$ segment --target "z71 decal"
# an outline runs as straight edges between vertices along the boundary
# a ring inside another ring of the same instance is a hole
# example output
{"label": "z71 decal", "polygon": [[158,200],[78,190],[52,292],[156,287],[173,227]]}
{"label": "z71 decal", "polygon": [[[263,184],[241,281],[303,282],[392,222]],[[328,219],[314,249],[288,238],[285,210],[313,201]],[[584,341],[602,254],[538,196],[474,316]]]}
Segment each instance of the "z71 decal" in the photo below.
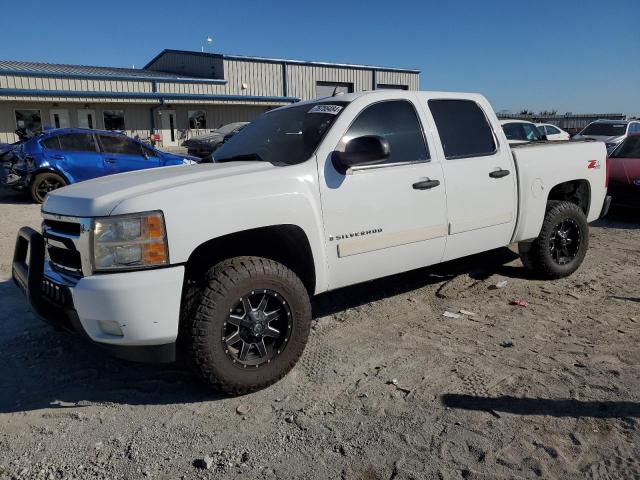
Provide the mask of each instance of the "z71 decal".
{"label": "z71 decal", "polygon": [[590,169],[600,169],[601,167],[601,162],[598,160],[590,160],[589,159],[587,168]]}

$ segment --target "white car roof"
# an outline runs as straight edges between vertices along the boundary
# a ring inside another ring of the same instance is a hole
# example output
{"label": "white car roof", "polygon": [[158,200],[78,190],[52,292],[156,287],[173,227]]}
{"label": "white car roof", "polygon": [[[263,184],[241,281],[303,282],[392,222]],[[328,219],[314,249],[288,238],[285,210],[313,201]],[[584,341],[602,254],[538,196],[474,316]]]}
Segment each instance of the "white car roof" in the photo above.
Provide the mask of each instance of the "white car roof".
{"label": "white car roof", "polygon": [[532,122],[523,120],[515,119],[504,119],[499,121],[502,126],[508,123],[520,123],[536,125]]}

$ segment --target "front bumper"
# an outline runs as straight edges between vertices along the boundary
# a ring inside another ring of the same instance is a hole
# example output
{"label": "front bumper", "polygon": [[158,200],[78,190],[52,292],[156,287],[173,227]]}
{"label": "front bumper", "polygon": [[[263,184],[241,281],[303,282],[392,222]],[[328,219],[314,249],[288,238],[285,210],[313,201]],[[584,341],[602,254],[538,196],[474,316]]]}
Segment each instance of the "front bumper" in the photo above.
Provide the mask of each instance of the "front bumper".
{"label": "front bumper", "polygon": [[175,344],[177,337],[184,268],[180,266],[150,270],[94,275],[78,278],[69,276],[52,269],[45,257],[45,243],[42,235],[30,228],[24,226],[18,233],[14,255],[12,274],[15,282],[26,294],[35,312],[46,321],[54,326],[81,333],[119,357],[131,360],[150,362],[170,362],[175,360]]}

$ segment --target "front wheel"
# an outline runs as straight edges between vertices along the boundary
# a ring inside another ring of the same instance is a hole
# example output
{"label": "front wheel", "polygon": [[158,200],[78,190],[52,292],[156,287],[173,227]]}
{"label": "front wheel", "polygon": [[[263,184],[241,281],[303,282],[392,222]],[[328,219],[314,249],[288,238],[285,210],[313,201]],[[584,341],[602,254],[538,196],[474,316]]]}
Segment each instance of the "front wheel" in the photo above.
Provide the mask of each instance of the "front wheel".
{"label": "front wheel", "polygon": [[584,213],[578,206],[570,202],[560,201],[549,201],[540,234],[533,242],[518,244],[519,252],[524,265],[544,278],[555,279],[568,276],[578,269],[585,257],[589,240],[589,231],[587,221]]}
{"label": "front wheel", "polygon": [[63,187],[68,183],[58,174],[51,172],[44,172],[35,176],[30,186],[30,194],[34,202],[39,203],[43,203],[47,194],[54,190]]}
{"label": "front wheel", "polygon": [[256,257],[237,257],[217,264],[207,272],[204,283],[200,287],[194,286],[186,293],[182,317],[182,344],[192,365],[201,378],[218,390],[233,394],[243,394],[263,388],[276,382],[289,372],[298,361],[306,345],[311,325],[311,308],[308,294],[300,279],[287,267],[272,260]]}

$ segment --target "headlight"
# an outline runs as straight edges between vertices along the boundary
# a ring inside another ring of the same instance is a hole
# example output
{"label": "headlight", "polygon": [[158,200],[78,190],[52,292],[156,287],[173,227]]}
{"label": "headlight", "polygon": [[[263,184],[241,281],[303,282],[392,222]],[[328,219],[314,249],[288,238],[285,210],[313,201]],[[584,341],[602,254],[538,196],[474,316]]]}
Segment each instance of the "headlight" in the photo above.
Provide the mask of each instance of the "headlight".
{"label": "headlight", "polygon": [[164,221],[162,211],[137,214],[99,218],[94,220],[93,229],[93,260],[96,271],[119,269],[138,269],[164,265],[168,264],[168,251]]}

